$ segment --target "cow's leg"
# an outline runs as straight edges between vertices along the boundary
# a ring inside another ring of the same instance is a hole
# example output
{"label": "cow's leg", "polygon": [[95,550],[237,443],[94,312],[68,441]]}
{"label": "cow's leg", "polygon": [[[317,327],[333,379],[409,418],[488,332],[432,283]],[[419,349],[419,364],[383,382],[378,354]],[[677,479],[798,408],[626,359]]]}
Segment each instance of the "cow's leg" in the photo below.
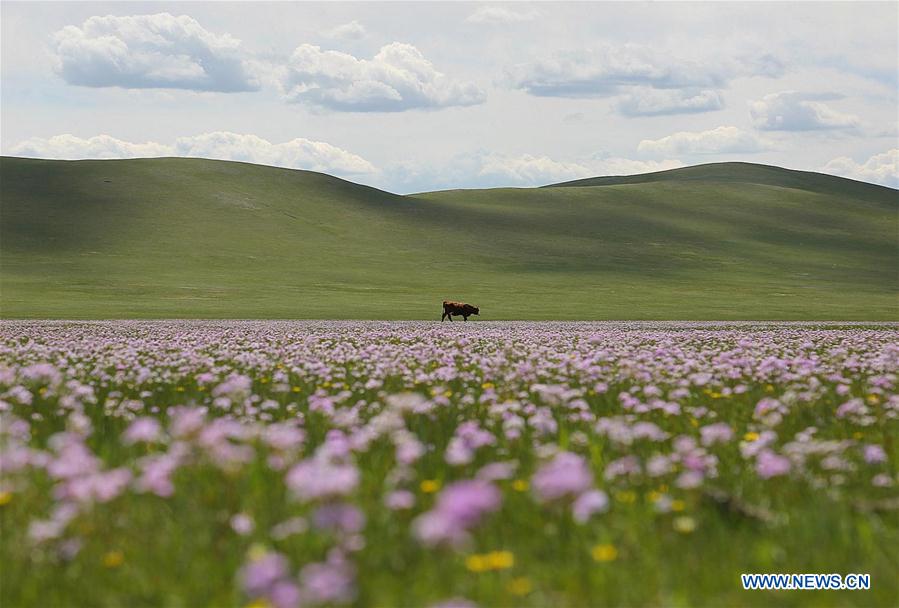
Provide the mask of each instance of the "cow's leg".
{"label": "cow's leg", "polygon": [[444,311],[443,315],[442,313],[441,322],[443,322],[444,321],[447,315],[448,314]]}
{"label": "cow's leg", "polygon": [[466,323],[467,321],[467,317],[468,319],[467,315],[463,315],[463,318]]}
{"label": "cow's leg", "polygon": [[447,314],[447,318],[448,318],[451,323],[452,321],[452,316],[453,316],[452,312],[448,312]]}

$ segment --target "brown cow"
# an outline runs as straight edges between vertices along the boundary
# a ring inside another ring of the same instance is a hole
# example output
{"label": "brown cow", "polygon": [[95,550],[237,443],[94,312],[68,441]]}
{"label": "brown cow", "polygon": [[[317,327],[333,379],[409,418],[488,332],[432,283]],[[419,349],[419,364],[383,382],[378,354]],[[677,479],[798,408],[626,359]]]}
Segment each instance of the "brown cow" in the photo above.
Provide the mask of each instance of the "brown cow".
{"label": "brown cow", "polygon": [[471,305],[460,302],[448,301],[443,301],[443,314],[440,322],[447,318],[452,322],[452,316],[463,316],[464,321],[467,321],[468,315],[479,315],[479,308]]}

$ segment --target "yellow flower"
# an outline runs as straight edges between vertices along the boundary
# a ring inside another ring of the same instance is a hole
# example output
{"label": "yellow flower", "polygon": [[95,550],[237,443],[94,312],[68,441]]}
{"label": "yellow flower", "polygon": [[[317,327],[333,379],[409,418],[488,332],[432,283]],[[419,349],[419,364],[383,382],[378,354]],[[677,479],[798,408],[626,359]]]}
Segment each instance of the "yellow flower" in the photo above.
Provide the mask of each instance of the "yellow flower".
{"label": "yellow flower", "polygon": [[697,419],[691,417],[690,420],[691,425],[694,427],[698,427],[699,425],[699,423]]}
{"label": "yellow flower", "polygon": [[674,519],[673,526],[676,531],[683,534],[689,534],[695,531],[697,525],[695,520],[688,516],[681,516]]}
{"label": "yellow flower", "polygon": [[620,502],[627,504],[631,504],[635,502],[637,497],[636,492],[629,490],[624,490],[626,491],[621,491],[616,494],[616,499]]}
{"label": "yellow flower", "polygon": [[485,556],[477,554],[474,554],[467,557],[465,561],[466,568],[470,571],[478,573],[483,572],[490,569]]}
{"label": "yellow flower", "polygon": [[297,386],[293,386],[292,388],[292,392],[297,393],[301,392],[301,387]]}
{"label": "yellow flower", "polygon": [[437,480],[423,480],[420,484],[421,491],[425,493],[433,493],[439,490],[441,486],[440,482]]}
{"label": "yellow flower", "polygon": [[507,587],[508,591],[512,594],[518,596],[522,596],[526,595],[532,591],[533,587],[529,579],[525,577],[518,577],[511,580]]}
{"label": "yellow flower", "polygon": [[117,568],[124,563],[124,555],[121,551],[113,550],[105,553],[102,558],[102,562],[103,566],[110,569]]}
{"label": "yellow flower", "polygon": [[272,605],[266,598],[262,597],[254,600],[245,606],[245,608],[272,608]]}
{"label": "yellow flower", "polygon": [[747,432],[744,436],[744,440],[748,442],[753,442],[759,439],[760,435],[758,433],[754,432]]}
{"label": "yellow flower", "polygon": [[672,501],[670,506],[672,511],[679,512],[683,511],[685,508],[685,502],[680,499],[676,499]]}
{"label": "yellow flower", "polygon": [[255,543],[251,545],[248,551],[248,556],[251,561],[257,561],[261,559],[266,556],[268,552],[267,548],[263,545],[259,543]]}
{"label": "yellow flower", "polygon": [[872,405],[876,405],[880,403],[880,399],[878,395],[874,394],[870,394],[867,396],[867,400],[868,404]]}
{"label": "yellow flower", "polygon": [[516,491],[520,492],[524,492],[528,490],[529,484],[527,480],[517,479],[512,482],[512,488]]}
{"label": "yellow flower", "polygon": [[656,502],[660,499],[662,495],[660,492],[655,491],[651,491],[646,494],[647,501],[652,502]]}
{"label": "yellow flower", "polygon": [[494,388],[495,385],[491,382],[486,382],[481,385],[482,389],[490,389]]}
{"label": "yellow flower", "polygon": [[514,566],[514,554],[509,551],[494,551],[484,554],[473,554],[468,556],[465,561],[466,568],[470,571],[479,573],[487,571],[508,569]]}
{"label": "yellow flower", "polygon": [[4,506],[9,504],[12,500],[12,493],[8,491],[2,491],[0,494],[0,506]]}
{"label": "yellow flower", "polygon": [[863,433],[857,431],[853,433],[853,438],[856,440],[861,440],[863,437]]}
{"label": "yellow flower", "polygon": [[765,391],[770,393],[774,391],[774,386],[771,384],[767,384],[765,387]]}
{"label": "yellow flower", "polygon": [[184,392],[185,390],[186,389],[182,386],[177,386],[175,390],[177,391],[175,392]]}
{"label": "yellow flower", "polygon": [[327,381],[322,384],[323,389],[324,388],[329,388],[333,385],[332,384],[330,381]]}
{"label": "yellow flower", "polygon": [[263,377],[259,379],[259,382],[263,384],[268,383],[268,378]]}
{"label": "yellow flower", "polygon": [[592,548],[591,553],[593,559],[599,562],[607,562],[614,561],[618,556],[618,549],[612,544],[605,543],[596,545]]}
{"label": "yellow flower", "polygon": [[511,551],[495,551],[488,553],[485,557],[490,568],[494,570],[508,569],[514,566],[514,555]]}
{"label": "yellow flower", "polygon": [[454,394],[452,390],[446,390],[443,394],[444,396],[448,398],[452,396]]}

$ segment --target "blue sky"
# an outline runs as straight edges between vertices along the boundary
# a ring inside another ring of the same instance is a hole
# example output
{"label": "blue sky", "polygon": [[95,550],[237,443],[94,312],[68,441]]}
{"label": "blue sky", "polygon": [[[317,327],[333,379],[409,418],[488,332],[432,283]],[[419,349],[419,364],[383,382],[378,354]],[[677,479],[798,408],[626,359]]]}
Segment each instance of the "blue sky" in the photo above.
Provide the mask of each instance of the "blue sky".
{"label": "blue sky", "polygon": [[49,3],[2,2],[2,154],[52,158],[109,158],[180,155],[231,159],[322,171],[400,193],[457,187],[530,186],[595,175],[630,174],[707,162],[742,160],[826,172],[897,187],[899,182],[897,131],[898,3],[879,3],[462,3]]}

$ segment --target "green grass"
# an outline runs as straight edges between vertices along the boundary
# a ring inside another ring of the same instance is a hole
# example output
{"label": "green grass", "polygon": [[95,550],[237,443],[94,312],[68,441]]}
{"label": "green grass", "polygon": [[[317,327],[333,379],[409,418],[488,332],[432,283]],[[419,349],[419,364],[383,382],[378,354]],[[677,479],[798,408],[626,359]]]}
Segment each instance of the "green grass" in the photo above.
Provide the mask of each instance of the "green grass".
{"label": "green grass", "polygon": [[154,159],[103,161],[44,161],[3,157],[0,164],[0,312],[4,318],[438,318],[442,299],[461,299],[481,306],[483,319],[895,319],[899,315],[897,266],[899,219],[896,190],[829,176],[740,163],[707,165],[625,178],[601,178],[537,189],[455,190],[402,197],[316,173],[229,162],[189,159]]}

